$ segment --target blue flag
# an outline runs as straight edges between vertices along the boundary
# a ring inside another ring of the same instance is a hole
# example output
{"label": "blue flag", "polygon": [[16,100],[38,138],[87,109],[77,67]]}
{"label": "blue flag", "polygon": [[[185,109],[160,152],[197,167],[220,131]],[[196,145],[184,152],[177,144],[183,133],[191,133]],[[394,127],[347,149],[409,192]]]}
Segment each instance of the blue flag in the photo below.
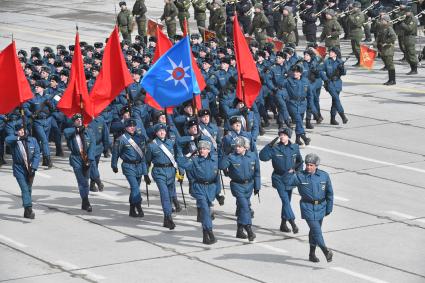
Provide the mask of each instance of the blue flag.
{"label": "blue flag", "polygon": [[155,100],[162,108],[179,105],[184,102],[193,98],[193,94],[199,94],[200,90],[192,66],[189,39],[187,35],[185,38],[180,41],[167,51],[164,55],[160,57],[144,76],[140,84]]}

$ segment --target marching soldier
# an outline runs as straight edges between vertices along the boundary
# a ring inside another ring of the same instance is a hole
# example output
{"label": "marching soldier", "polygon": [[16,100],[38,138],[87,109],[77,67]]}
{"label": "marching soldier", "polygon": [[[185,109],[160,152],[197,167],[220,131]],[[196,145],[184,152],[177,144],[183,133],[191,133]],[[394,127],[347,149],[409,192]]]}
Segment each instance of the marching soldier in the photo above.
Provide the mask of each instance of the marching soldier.
{"label": "marching soldier", "polygon": [[74,173],[76,177],[79,189],[80,196],[82,200],[82,204],[81,209],[92,213],[92,207],[89,201],[89,182],[88,184],[89,176],[89,171],[91,163],[95,162],[95,146],[96,144],[92,133],[90,129],[86,129],[83,124],[83,118],[81,114],[78,113],[72,116],[73,126],[64,130],[64,134],[68,147],[71,152],[69,159],[70,164],[73,168]]}
{"label": "marching soldier", "polygon": [[208,245],[216,243],[216,239],[213,233],[213,229],[212,220],[210,212],[210,207],[216,196],[216,192],[221,189],[218,171],[218,158],[216,153],[211,151],[211,142],[204,140],[200,140],[198,143],[198,151],[187,157],[182,156],[178,158],[179,165],[191,175],[192,181],[190,193],[196,200],[196,204],[201,213],[200,214],[202,222],[203,236],[203,243]]}
{"label": "marching soldier", "polygon": [[[237,224],[237,230],[236,237],[239,238],[244,239],[248,238],[250,242],[254,240],[256,236],[251,227],[252,223],[250,207],[250,198],[254,190],[254,195],[258,194],[261,187],[260,168],[258,158],[255,153],[249,150],[250,147],[249,142],[245,137],[237,137],[234,141],[235,147],[234,152],[229,155],[225,155],[219,162],[219,169],[224,170],[228,170],[228,174],[231,180],[230,185],[232,194],[236,199],[238,209]],[[247,235],[243,232],[244,228],[247,233]]]}
{"label": "marching soldier", "polygon": [[[242,27],[243,32],[246,33],[249,31],[251,24],[252,5],[251,0],[238,0],[237,3],[236,8],[238,16],[238,19]],[[257,3],[260,7],[261,5],[261,11],[263,7],[261,3]]]}
{"label": "marching soldier", "polygon": [[332,98],[332,104],[330,113],[331,115],[330,125],[339,125],[335,117],[338,112],[341,117],[344,124],[345,124],[349,121],[344,113],[344,109],[340,100],[339,96],[342,89],[342,83],[341,76],[346,75],[346,70],[344,67],[344,63],[340,57],[340,51],[335,47],[329,48],[329,57],[325,60],[324,64],[325,82],[325,89],[328,91]]}
{"label": "marching soldier", "polygon": [[307,0],[305,3],[305,8],[302,12],[302,14],[300,11],[300,17],[303,22],[302,27],[303,32],[306,37],[307,44],[308,43],[316,43],[316,37],[317,27],[316,25],[317,17],[315,14],[315,10],[314,1],[312,0]]}
{"label": "marching soldier", "polygon": [[255,34],[254,35],[256,40],[259,44],[261,49],[262,48],[265,42],[266,38],[266,30],[269,25],[269,22],[267,18],[264,14],[263,11],[263,7],[261,3],[257,3],[256,5],[255,3],[254,13],[254,17],[252,21],[252,24],[249,30],[249,35]]}
{"label": "marching soldier", "polygon": [[136,0],[136,1],[133,6],[132,13],[132,14],[136,21],[138,30],[138,34],[143,37],[143,40],[145,44],[147,44],[146,29],[146,15],[147,9],[145,5],[145,0]]}
{"label": "marching soldier", "polygon": [[[91,121],[88,127],[92,130],[95,143],[95,162],[92,163],[90,169],[90,191],[103,191],[104,185],[101,180],[99,171],[98,167],[101,156],[103,152],[109,148],[109,132],[106,127],[107,127],[104,118],[100,115]],[[94,186],[97,185],[97,188]]]}
{"label": "marching soldier", "polygon": [[325,45],[328,49],[332,47],[337,47],[339,50],[340,46],[340,41],[339,37],[342,33],[342,28],[338,21],[336,20],[335,11],[333,10],[329,10],[325,12],[325,19],[326,19],[324,23],[322,32],[320,36],[320,42],[325,41]]}
{"label": "marching soldier", "polygon": [[171,201],[173,196],[175,196],[175,182],[176,174],[180,171],[175,160],[174,156],[178,156],[175,142],[167,138],[167,125],[160,123],[154,126],[156,137],[147,147],[146,160],[149,168],[151,163],[153,163],[152,176],[156,183],[159,190],[164,217],[164,221],[163,226],[172,230],[175,228],[175,224],[172,218],[172,210]]}
{"label": "marching soldier", "polygon": [[144,180],[148,186],[151,182],[151,181],[148,175],[145,158],[145,147],[146,141],[144,136],[136,132],[137,121],[131,118],[125,121],[125,132],[114,143],[111,162],[111,166],[114,173],[118,173],[117,163],[119,157],[123,160],[121,167],[124,174],[130,186],[130,191],[129,202],[130,204],[129,217],[144,217],[144,213],[142,207],[141,208],[142,199],[140,191],[140,185],[142,176],[144,176]]}
{"label": "marching soldier", "polygon": [[186,21],[186,30],[188,34],[190,34],[189,27],[189,21],[190,15],[189,11],[190,5],[191,4],[190,0],[175,0],[174,3],[178,10],[178,17],[181,30],[183,32],[185,29],[184,24],[185,26],[185,19]]}
{"label": "marching soldier", "polygon": [[127,5],[126,2],[122,1],[119,4],[119,5],[121,9],[117,17],[117,24],[124,40],[131,42],[131,38],[132,26],[132,19],[131,12],[127,9]]}
{"label": "marching soldier", "polygon": [[368,15],[367,11],[364,10],[368,9],[371,5],[371,0],[359,0],[359,1],[361,4],[361,11],[365,11],[366,12],[362,12],[365,16],[365,24],[363,24],[363,26],[365,37],[365,42],[370,42],[372,41],[371,32],[371,27],[369,23],[367,23],[368,21]]}
{"label": "marching soldier", "polygon": [[291,44],[295,44],[296,40],[294,31],[296,27],[296,23],[291,11],[291,7],[287,6],[285,6],[282,12],[282,20],[280,30],[280,34],[279,32],[278,38],[283,41],[286,45]]}
{"label": "marching soldier", "polygon": [[13,174],[17,181],[20,187],[24,210],[24,218],[35,219],[35,214],[32,209],[32,186],[34,177],[39,165],[40,157],[40,149],[36,139],[27,135],[25,128],[23,124],[17,124],[15,127],[15,135],[9,135],[6,139],[6,143],[11,149],[13,164]]}
{"label": "marching soldier", "polygon": [[225,42],[225,32],[226,16],[226,12],[225,8],[224,8],[221,0],[215,0],[211,3],[207,3],[207,7],[210,11],[210,13],[209,24],[208,29],[213,31],[216,33],[217,39],[219,42],[220,46],[224,46]]}
{"label": "marching soldier", "polygon": [[376,39],[379,52],[384,63],[385,69],[388,70],[389,80],[383,85],[392,85],[396,84],[396,76],[395,69],[393,61],[394,55],[394,46],[397,36],[391,25],[391,20],[388,15],[384,15],[381,19],[379,26],[379,31],[377,39]]}
{"label": "marching soldier", "polygon": [[350,36],[352,49],[354,54],[357,59],[358,62],[354,65],[352,65],[356,67],[360,66],[360,43],[362,39],[364,33],[362,29],[363,25],[365,22],[365,17],[363,13],[362,13],[360,9],[361,5],[358,1],[353,4],[353,8],[350,15],[349,14],[348,20],[350,31]]}
{"label": "marching soldier", "polygon": [[165,22],[167,30],[167,34],[169,38],[174,39],[174,38],[176,34],[176,17],[178,12],[177,8],[174,3],[173,0],[164,0],[165,3],[163,13],[160,19]]}
{"label": "marching soldier", "polygon": [[199,28],[200,27],[205,28],[206,26],[206,11],[207,7],[206,0],[193,0],[192,3],[192,5],[194,9],[194,16],[200,33],[202,34],[202,29]]}
{"label": "marching soldier", "polygon": [[325,171],[318,169],[320,162],[319,157],[315,154],[308,154],[305,158],[306,167],[304,171],[291,175],[285,180],[285,184],[289,186],[297,186],[301,197],[300,204],[301,215],[302,219],[305,219],[310,229],[309,234],[309,243],[310,245],[309,260],[313,262],[319,262],[319,260],[315,254],[316,247],[319,246],[323,252],[328,262],[332,262],[333,252],[327,248],[323,238],[321,227],[323,222],[324,217],[329,215],[332,211],[333,207],[333,190],[331,181],[329,175]]}
{"label": "marching soldier", "polygon": [[52,118],[51,113],[54,108],[49,96],[45,94],[45,86],[44,81],[38,80],[35,85],[35,94],[34,98],[25,103],[24,106],[25,112],[27,117],[32,117],[33,121],[33,128],[35,132],[37,140],[41,143],[41,149],[43,156],[43,160],[42,165],[48,167],[48,169],[52,168],[52,164],[50,151],[49,144],[49,136],[52,122]]}
{"label": "marching soldier", "polygon": [[406,9],[405,18],[400,25],[400,27],[403,32],[404,38],[404,52],[406,60],[410,64],[411,70],[405,75],[414,75],[418,73],[417,70],[418,60],[415,47],[416,43],[417,27],[417,19],[413,15],[412,11],[410,9]]}
{"label": "marching soldier", "polygon": [[272,160],[273,169],[272,178],[272,185],[277,190],[282,202],[280,231],[288,233],[292,231],[287,227],[287,220],[290,223],[293,233],[297,234],[299,230],[295,222],[295,216],[291,207],[291,202],[292,190],[294,187],[285,185],[284,180],[292,173],[301,171],[303,166],[303,161],[297,144],[292,144],[290,140],[293,131],[289,128],[280,128],[278,132],[278,137],[276,138],[262,149],[259,154],[260,161],[267,161]]}

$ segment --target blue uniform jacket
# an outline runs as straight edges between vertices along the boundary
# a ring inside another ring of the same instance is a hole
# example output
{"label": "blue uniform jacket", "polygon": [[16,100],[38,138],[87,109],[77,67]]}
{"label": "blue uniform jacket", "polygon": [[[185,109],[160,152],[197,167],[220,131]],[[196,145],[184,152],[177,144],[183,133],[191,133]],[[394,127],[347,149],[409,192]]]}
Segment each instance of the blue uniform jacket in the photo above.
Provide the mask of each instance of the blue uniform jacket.
{"label": "blue uniform jacket", "polygon": [[[306,170],[292,175],[286,179],[285,183],[290,186],[297,186],[301,197],[300,206],[302,218],[308,220],[320,220],[332,212],[333,206],[333,189],[329,175],[324,171],[317,169],[314,174],[309,174]],[[322,202],[319,204],[313,204],[312,201],[317,201]]]}
{"label": "blue uniform jacket", "polygon": [[[23,157],[19,148],[18,141],[18,136],[6,136],[6,142],[11,148],[13,163],[13,175],[17,178],[27,178],[28,174]],[[27,152],[30,163],[33,170],[37,170],[39,165],[40,157],[40,149],[38,143],[36,139],[32,137],[27,137],[27,144],[28,152]]]}
{"label": "blue uniform jacket", "polygon": [[[74,169],[81,169],[83,166],[83,161],[81,155],[76,138],[76,128],[74,127],[64,129],[64,135],[67,142],[68,149],[72,152],[69,158],[70,164]],[[87,157],[90,162],[95,162],[95,149],[96,144],[93,132],[88,128],[86,128],[83,133],[84,136],[85,146]]]}
{"label": "blue uniform jacket", "polygon": [[[124,175],[128,175],[137,177],[141,177],[143,175],[147,175],[147,168],[145,160],[145,156],[146,142],[145,138],[141,135],[136,133],[133,136],[126,132],[116,140],[113,147],[111,163],[111,168],[117,168],[118,158],[119,157],[124,161],[121,165],[122,169]],[[131,137],[138,146],[139,146],[143,153],[143,157],[135,150],[128,140]]]}

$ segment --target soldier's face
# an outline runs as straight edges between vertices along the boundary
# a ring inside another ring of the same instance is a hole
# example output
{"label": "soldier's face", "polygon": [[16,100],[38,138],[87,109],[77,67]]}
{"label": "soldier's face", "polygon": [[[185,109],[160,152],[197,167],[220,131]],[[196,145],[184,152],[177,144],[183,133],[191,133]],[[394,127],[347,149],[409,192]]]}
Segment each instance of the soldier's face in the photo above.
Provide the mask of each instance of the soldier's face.
{"label": "soldier's face", "polygon": [[190,127],[189,130],[189,134],[192,135],[196,135],[198,132],[197,125],[194,125]]}
{"label": "soldier's face", "polygon": [[289,140],[289,138],[286,134],[282,133],[279,135],[280,142],[284,143],[282,144],[287,144]]}
{"label": "soldier's face", "polygon": [[17,135],[20,137],[23,137],[25,135],[25,131],[24,128],[22,128],[17,131]]}
{"label": "soldier's face", "polygon": [[83,119],[79,118],[74,121],[74,125],[75,127],[79,127],[82,126],[82,120]]}
{"label": "soldier's face", "polygon": [[301,78],[301,73],[297,71],[293,73],[295,79],[297,79],[297,80]]}
{"label": "soldier's face", "polygon": [[276,58],[276,62],[279,64],[283,64],[284,62],[284,58],[280,56],[277,56]]}
{"label": "soldier's face", "polygon": [[332,19],[332,16],[330,14],[326,14],[326,19],[328,20]]}
{"label": "soldier's face", "polygon": [[307,53],[305,53],[304,56],[304,60],[308,62],[310,62],[311,58],[311,56]]}
{"label": "soldier's face", "polygon": [[240,132],[242,126],[240,122],[235,122],[237,123],[232,124],[232,129],[237,132]]}
{"label": "soldier's face", "polygon": [[132,125],[127,127],[126,126],[126,131],[131,134],[134,134],[135,130],[136,132],[136,127]]}
{"label": "soldier's face", "polygon": [[288,16],[289,13],[288,10],[283,10],[282,14],[285,16]]}
{"label": "soldier's face", "polygon": [[161,129],[159,130],[158,130],[156,134],[158,138],[163,139],[165,138],[166,134],[166,133],[165,129]]}
{"label": "soldier's face", "polygon": [[316,171],[317,167],[316,165],[311,163],[307,163],[306,166],[306,171],[310,174],[314,174]]}
{"label": "soldier's face", "polygon": [[166,116],[165,115],[161,115],[160,117],[159,115],[158,122],[161,123],[166,123]]}
{"label": "soldier's face", "polygon": [[210,152],[211,151],[207,148],[201,147],[199,150],[200,155],[203,157],[207,157]]}
{"label": "soldier's face", "polygon": [[209,115],[205,115],[200,118],[200,119],[202,123],[207,124],[210,122],[210,117]]}
{"label": "soldier's face", "polygon": [[192,106],[186,106],[184,109],[185,112],[191,116],[192,114],[193,116],[193,111]]}
{"label": "soldier's face", "polygon": [[241,155],[245,154],[246,150],[247,149],[243,146],[236,146],[235,149],[236,153]]}
{"label": "soldier's face", "polygon": [[50,82],[50,86],[53,88],[56,88],[58,84],[55,80],[53,80]]}
{"label": "soldier's face", "polygon": [[123,115],[123,119],[129,119],[130,117],[130,113],[129,112],[125,112]]}

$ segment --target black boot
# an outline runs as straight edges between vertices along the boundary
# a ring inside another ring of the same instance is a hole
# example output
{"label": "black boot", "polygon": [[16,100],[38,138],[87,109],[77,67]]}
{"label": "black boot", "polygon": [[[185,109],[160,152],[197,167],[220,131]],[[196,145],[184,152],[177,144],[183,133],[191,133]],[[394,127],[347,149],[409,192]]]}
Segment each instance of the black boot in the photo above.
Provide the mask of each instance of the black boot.
{"label": "black boot", "polygon": [[259,135],[262,136],[265,134],[265,131],[263,127],[261,126],[260,125],[259,131]]}
{"label": "black boot", "polygon": [[254,214],[255,214],[254,210],[250,208],[251,219],[252,218],[254,218]]}
{"label": "black boot", "polygon": [[32,209],[32,207],[25,207],[24,210],[24,218],[33,219],[35,218],[35,214]]}
{"label": "black boot", "polygon": [[397,61],[403,62],[401,61],[406,61],[404,54],[403,57]]}
{"label": "black boot", "polygon": [[321,123],[323,120],[323,118],[319,110],[318,117],[316,120],[316,123],[318,124],[322,124]]}
{"label": "black boot", "polygon": [[50,157],[49,155],[46,159],[47,161],[47,165],[48,169],[51,169],[53,167],[52,162]]}
{"label": "black boot", "polygon": [[89,201],[88,197],[86,197],[82,199],[82,204],[81,208],[82,210],[86,210],[88,212],[92,212],[92,207]]}
{"label": "black boot", "polygon": [[360,62],[359,61],[355,64],[351,66],[355,67],[359,67],[360,66]]}
{"label": "black boot", "polygon": [[286,219],[282,219],[281,221],[280,230],[282,232],[288,233],[291,232],[291,228],[290,230],[289,227],[288,228],[286,221],[287,223]]}
{"label": "black boot", "polygon": [[292,219],[290,220],[289,221],[289,222],[292,228],[293,233],[296,234],[299,232],[299,229],[295,223],[296,222]]}
{"label": "black boot", "polygon": [[142,218],[143,216],[144,218],[144,212],[141,206],[141,202],[140,202],[136,204],[135,207],[137,211],[137,216]]}
{"label": "black boot", "polygon": [[165,216],[164,218],[164,222],[163,226],[170,229],[171,230],[173,230],[175,227],[176,226],[172,219],[171,215],[169,216]]}
{"label": "black boot", "polygon": [[311,120],[310,119],[306,119],[306,128],[309,129],[314,129],[314,127],[311,123]]}
{"label": "black boot", "polygon": [[411,66],[411,71],[406,74],[407,75],[414,75],[418,74],[417,70],[417,66],[413,65],[409,65]]}
{"label": "black boot", "polygon": [[130,205],[129,216],[132,217],[138,217],[138,215],[135,208],[135,205],[131,204]]}
{"label": "black boot", "polygon": [[311,139],[306,137],[305,133],[300,135],[306,146],[308,146],[310,144],[311,140]]}
{"label": "black boot", "polygon": [[340,124],[336,121],[335,116],[331,116],[330,124],[333,125],[338,125]]}
{"label": "black boot", "polygon": [[253,241],[256,237],[255,233],[252,230],[252,229],[251,225],[245,225],[245,227],[244,227],[247,233],[248,237],[248,239],[250,242]]}
{"label": "black boot", "polygon": [[389,78],[389,80],[385,83],[383,84],[386,85],[394,85],[396,84],[395,75],[395,70],[388,70]]}
{"label": "black boot", "polygon": [[301,136],[300,135],[296,135],[296,142],[295,140],[296,144],[297,144],[301,146],[302,145],[304,145],[302,141],[301,140]]}
{"label": "black boot", "polygon": [[326,258],[327,262],[331,262],[333,257],[333,254],[331,250],[330,250],[326,247],[321,247],[322,250]]}
{"label": "black boot", "polygon": [[7,164],[6,161],[5,161],[3,156],[1,156],[0,159],[0,167],[3,165]]}
{"label": "black boot", "polygon": [[381,71],[388,71],[387,67],[385,65],[384,67],[379,70]]}
{"label": "black boot", "polygon": [[236,238],[245,239],[247,239],[247,235],[244,233],[243,229],[243,225],[241,224],[237,224],[237,229]]}
{"label": "black boot", "polygon": [[202,213],[201,208],[197,208],[197,220],[195,221],[199,222],[202,222]]}
{"label": "black boot", "polygon": [[178,201],[177,197],[173,197],[172,200],[173,203],[175,207],[175,211],[177,212],[181,212],[182,209]]}
{"label": "black boot", "polygon": [[343,124],[346,124],[348,122],[348,118],[346,116],[344,112],[340,112],[339,114],[342,120]]}
{"label": "black boot", "polygon": [[213,244],[217,242],[217,239],[215,237],[215,235],[214,235],[212,230],[209,230],[208,233],[210,241],[210,244]]}
{"label": "black boot", "polygon": [[225,197],[222,195],[217,195],[216,198],[220,206],[223,206],[224,204]]}
{"label": "black boot", "polygon": [[63,157],[64,155],[64,153],[62,147],[58,147],[56,150],[56,156]]}
{"label": "black boot", "polygon": [[42,166],[47,166],[48,165],[47,158],[44,156],[43,155],[42,162]]}
{"label": "black boot", "polygon": [[309,261],[317,263],[317,262],[321,262],[320,261],[315,254],[316,246],[314,246],[310,245],[309,260]]}
{"label": "black boot", "polygon": [[99,191],[102,192],[104,189],[104,185],[100,179],[96,180],[95,182],[97,186]]}
{"label": "black boot", "polygon": [[111,157],[109,151],[110,150],[107,150],[103,152],[104,159],[105,158],[110,158]]}
{"label": "black boot", "polygon": [[90,180],[90,188],[89,186],[90,191],[94,192],[98,192],[98,190],[95,185],[95,181],[94,180]]}
{"label": "black boot", "polygon": [[209,234],[207,230],[203,230],[203,244],[209,245],[210,243]]}

